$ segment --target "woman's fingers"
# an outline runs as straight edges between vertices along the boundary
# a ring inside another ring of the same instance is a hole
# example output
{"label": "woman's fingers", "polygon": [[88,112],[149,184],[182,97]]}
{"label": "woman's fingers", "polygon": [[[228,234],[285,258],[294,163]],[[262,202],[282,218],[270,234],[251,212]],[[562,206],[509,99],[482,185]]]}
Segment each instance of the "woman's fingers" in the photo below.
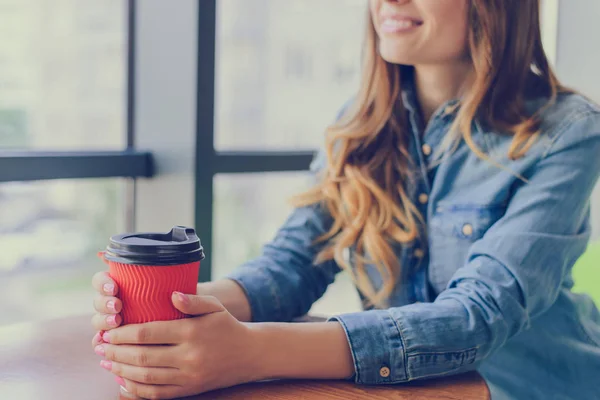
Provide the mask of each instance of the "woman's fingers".
{"label": "woman's fingers", "polygon": [[181,374],[179,370],[174,368],[154,367],[140,367],[107,360],[103,360],[99,362],[103,368],[121,377],[132,381],[149,385],[178,385],[181,381]]}
{"label": "woman's fingers", "polygon": [[103,339],[102,341],[102,336],[104,333],[104,331],[98,331],[94,336],[92,340],[92,347],[95,348],[99,345],[104,343]]}
{"label": "woman's fingers", "polygon": [[110,314],[96,313],[92,318],[92,325],[96,331],[107,331],[113,329],[117,327],[121,324],[122,320],[121,316],[118,314]]}
{"label": "woman's fingers", "polygon": [[92,279],[92,285],[97,292],[103,295],[110,296],[115,296],[118,292],[118,288],[114,281],[110,277],[108,273],[104,271],[95,274]]}
{"label": "woman's fingers", "polygon": [[109,314],[116,314],[122,311],[122,305],[121,300],[115,297],[110,296],[98,295],[94,300],[94,308],[98,313]]}
{"label": "woman's fingers", "polygon": [[175,368],[178,364],[180,357],[173,350],[173,346],[150,346],[128,345],[114,345],[104,343],[97,345],[94,349],[95,353],[109,361],[140,367],[171,367]]}
{"label": "woman's fingers", "polygon": [[132,324],[123,326],[103,334],[103,342],[114,344],[141,344],[152,345],[157,344],[161,345],[168,344],[178,344],[184,342],[187,334],[190,332],[190,321],[186,319],[181,320],[167,321],[156,321],[140,324]]}
{"label": "woman's fingers", "polygon": [[147,399],[172,399],[190,395],[190,392],[181,386],[173,385],[152,385],[140,383],[117,376],[116,381],[121,385],[125,387],[126,392],[121,391],[123,397],[127,398],[133,396],[131,395]]}

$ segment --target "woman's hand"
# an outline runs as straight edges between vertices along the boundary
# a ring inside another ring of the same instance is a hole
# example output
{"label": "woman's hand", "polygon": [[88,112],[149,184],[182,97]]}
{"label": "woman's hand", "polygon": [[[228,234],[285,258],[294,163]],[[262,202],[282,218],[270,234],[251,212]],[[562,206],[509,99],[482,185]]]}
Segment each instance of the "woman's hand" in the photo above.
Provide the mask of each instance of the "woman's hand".
{"label": "woman's hand", "polygon": [[[92,324],[98,332],[93,339],[94,346],[101,343],[101,336],[104,332],[115,328],[121,325],[122,319],[119,314],[123,306],[121,300],[116,297],[119,289],[115,282],[110,277],[108,272],[103,271],[95,274],[92,280],[92,285],[98,294],[94,300],[94,308],[96,312],[92,319]],[[249,302],[245,295],[243,290],[235,282],[226,279],[218,281],[197,284],[197,295],[211,295],[217,297],[236,318],[241,321],[250,321],[251,317]]]}
{"label": "woman's hand", "polygon": [[114,281],[110,278],[107,272],[97,272],[92,279],[92,285],[98,294],[94,300],[94,308],[96,312],[92,319],[92,326],[99,332],[94,339],[95,344],[100,341],[100,336],[106,331],[118,327],[123,320],[119,314],[122,309],[122,305],[121,300],[117,298],[118,288]]}
{"label": "woman's hand", "polygon": [[102,340],[96,343],[95,352],[105,358],[101,363],[103,367],[122,379],[116,378],[131,393],[144,398],[170,398],[186,396],[260,379],[258,369],[260,354],[257,353],[252,329],[232,316],[215,297],[186,295],[175,292],[172,297],[173,305],[182,312],[196,317],[181,320],[156,322],[123,326],[103,333]]}

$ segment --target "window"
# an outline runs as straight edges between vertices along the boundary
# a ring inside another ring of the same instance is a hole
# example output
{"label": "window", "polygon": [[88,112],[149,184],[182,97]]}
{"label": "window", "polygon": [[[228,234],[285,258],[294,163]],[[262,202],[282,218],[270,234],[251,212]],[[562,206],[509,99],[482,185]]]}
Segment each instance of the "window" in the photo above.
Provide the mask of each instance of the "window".
{"label": "window", "polygon": [[73,314],[89,313],[93,294],[90,289],[90,276],[103,266],[96,256],[97,252],[105,247],[107,238],[115,232],[123,232],[125,219],[124,182],[117,179],[103,180],[64,180],[27,183],[0,183],[0,270],[0,280],[4,288],[0,296],[0,324],[36,319],[57,317]]}
{"label": "window", "polygon": [[315,149],[322,144],[324,130],[332,121],[340,107],[353,96],[358,87],[361,48],[366,3],[354,0],[253,0],[217,1],[216,116],[215,146],[219,150]]}
{"label": "window", "polygon": [[[8,95],[0,99],[0,249],[11,249],[0,253],[0,277],[8,288],[3,295],[2,324],[23,320],[56,317],[89,312],[93,292],[89,286],[92,273],[105,267],[96,257],[110,235],[125,230],[168,230],[173,223],[195,224],[209,255],[203,266],[202,279],[210,279],[214,260],[216,278],[258,253],[290,212],[286,198],[307,187],[308,176],[305,172],[326,126],[356,87],[360,50],[351,42],[361,40],[354,27],[347,25],[331,29],[327,21],[334,11],[331,6],[313,0],[310,10],[305,2],[247,1],[219,2],[219,18],[215,1],[167,3],[155,1],[113,0],[85,6],[74,0],[55,1],[51,7],[41,0],[27,2],[0,0],[1,31],[13,40],[0,43],[0,85]],[[272,43],[275,33],[286,28],[301,29],[300,19],[316,17],[322,34],[293,40],[292,30]],[[343,5],[344,16],[362,21],[364,6],[348,0],[337,0],[336,13]],[[134,145],[155,151],[162,177],[132,183],[132,178],[153,176],[152,155],[135,149]],[[301,104],[308,84],[320,95],[321,105]],[[254,213],[244,213],[240,202],[253,196]],[[357,295],[347,281],[344,291],[350,298]],[[324,62],[323,56],[336,54],[334,63]],[[227,252],[231,242],[240,244],[235,252]],[[217,59],[206,57],[216,45]],[[194,109],[193,96],[198,96],[198,110]],[[319,121],[303,117],[312,112]],[[166,84],[165,75],[178,77]],[[312,48],[323,38],[322,46]],[[172,17],[166,22],[165,11]]]}
{"label": "window", "polygon": [[125,86],[126,70],[126,9],[124,0],[108,0],[86,4],[76,0],[60,0],[49,2],[42,0],[0,0],[0,38],[0,76],[0,148],[61,149],[120,149],[126,146],[125,124],[126,98]]}
{"label": "window", "polygon": [[541,21],[542,37],[546,53],[551,63],[555,65],[556,61],[557,43],[558,30],[557,26],[558,22],[559,0],[541,0],[542,10]]}
{"label": "window", "polygon": [[286,173],[228,174],[220,174],[215,177],[215,189],[214,198],[215,207],[213,223],[214,240],[213,249],[213,278],[217,279],[225,276],[239,265],[259,255],[263,245],[273,238],[274,234],[292,210],[288,200],[294,195],[308,188],[310,183],[310,176],[304,172]]}
{"label": "window", "polygon": [[[0,212],[0,280],[4,288],[0,297],[0,324],[89,312],[93,294],[90,288],[90,275],[104,267],[95,254],[105,247],[108,236],[126,229],[129,181],[115,176],[128,175],[115,172],[122,151],[128,146],[127,123],[127,0],[114,0],[86,3],[75,0],[44,1],[0,0],[0,54]],[[60,175],[65,178],[111,176],[115,178],[63,180]],[[134,163],[135,154],[124,155],[130,169]]]}
{"label": "window", "polygon": [[[216,36],[215,126],[214,141],[216,158],[225,153],[232,164],[239,160],[240,166],[230,172],[244,172],[244,159],[252,164],[255,174],[226,174],[216,165],[214,185],[214,212],[212,238],[212,278],[220,278],[242,263],[260,254],[261,246],[271,239],[292,209],[286,202],[290,196],[308,188],[309,180],[306,173],[274,171],[306,169],[308,162],[291,169],[283,151],[298,148],[312,151],[323,145],[325,128],[332,122],[342,105],[350,99],[358,87],[361,47],[366,4],[355,0],[289,0],[217,1]],[[357,310],[360,305],[356,292],[349,277],[342,273],[330,293],[315,306],[313,312],[326,314]],[[281,159],[268,163],[266,157],[260,157],[267,152],[271,158],[281,154]],[[238,151],[253,151],[254,158]]]}

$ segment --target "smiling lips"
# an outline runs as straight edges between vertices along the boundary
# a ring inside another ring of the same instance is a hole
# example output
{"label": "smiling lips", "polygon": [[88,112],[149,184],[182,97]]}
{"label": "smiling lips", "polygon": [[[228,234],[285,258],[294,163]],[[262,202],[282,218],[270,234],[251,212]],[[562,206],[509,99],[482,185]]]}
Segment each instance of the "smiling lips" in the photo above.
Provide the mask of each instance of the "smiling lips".
{"label": "smiling lips", "polygon": [[399,33],[410,32],[418,27],[423,24],[423,22],[413,18],[396,15],[391,15],[382,15],[380,28],[383,33]]}

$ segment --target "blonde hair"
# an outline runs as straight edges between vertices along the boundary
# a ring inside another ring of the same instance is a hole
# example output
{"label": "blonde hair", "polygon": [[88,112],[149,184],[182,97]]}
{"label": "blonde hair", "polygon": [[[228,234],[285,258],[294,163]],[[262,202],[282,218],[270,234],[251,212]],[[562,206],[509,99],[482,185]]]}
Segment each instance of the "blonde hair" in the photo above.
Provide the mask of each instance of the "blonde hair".
{"label": "blonde hair", "polygon": [[[297,207],[320,203],[327,209],[333,220],[331,229],[317,241],[326,243],[315,260],[317,264],[333,259],[342,268],[350,273],[358,289],[372,305],[384,307],[399,278],[402,268],[392,244],[409,245],[419,237],[424,220],[406,192],[406,184],[412,177],[409,171],[411,160],[407,147],[408,127],[405,109],[400,96],[402,67],[386,62],[378,53],[377,36],[369,14],[364,52],[361,85],[355,101],[338,122],[326,130],[327,164],[321,175],[319,184],[293,199]],[[476,118],[497,130],[514,135],[508,156],[512,159],[522,157],[538,137],[540,113],[554,102],[558,92],[566,89],[560,85],[550,66],[543,49],[539,21],[539,0],[471,0],[469,45],[475,78],[473,86],[462,99],[451,132],[456,132],[475,154],[484,159],[490,159],[473,141],[471,127]],[[525,100],[534,97],[545,97],[549,102],[536,113],[529,116],[525,110]],[[376,289],[367,275],[365,266],[372,264],[382,277],[382,288]],[[345,249],[355,246],[356,257],[354,270],[343,256]]]}

